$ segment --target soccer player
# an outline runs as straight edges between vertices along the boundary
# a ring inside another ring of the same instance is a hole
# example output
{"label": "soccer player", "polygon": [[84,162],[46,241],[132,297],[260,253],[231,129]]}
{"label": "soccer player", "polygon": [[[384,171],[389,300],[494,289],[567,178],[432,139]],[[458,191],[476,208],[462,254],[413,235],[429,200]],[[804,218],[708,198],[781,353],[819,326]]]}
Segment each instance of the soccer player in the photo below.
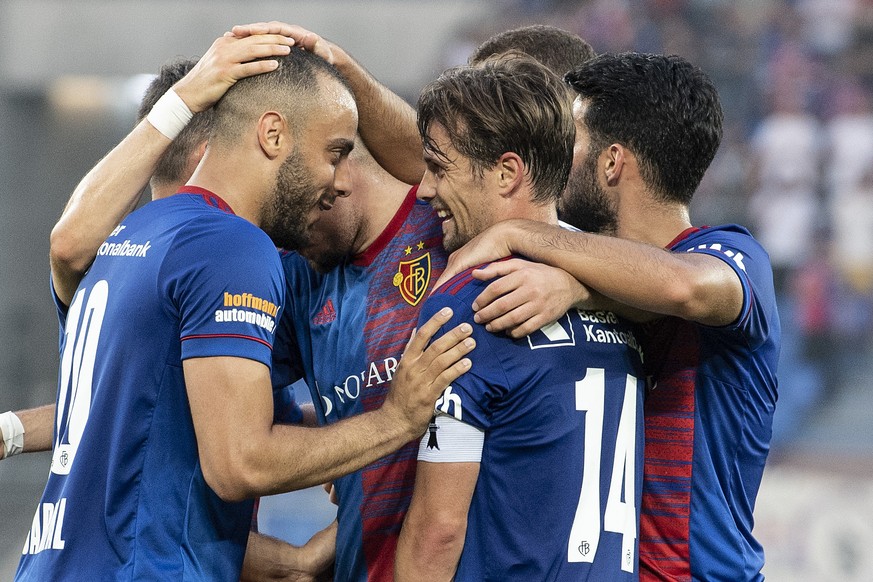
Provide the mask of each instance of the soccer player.
{"label": "soccer player", "polygon": [[[335,544],[335,523],[315,535],[307,544],[300,548],[255,532],[250,533],[241,580],[256,580],[268,575],[278,578],[282,574],[315,575],[327,568],[333,560]],[[180,190],[192,175],[204,154],[212,117],[212,109],[209,108],[194,115],[161,157],[149,182],[152,198],[156,200],[170,196]],[[55,405],[51,404],[36,409],[15,412],[26,431],[22,452],[37,452],[51,449]],[[179,59],[164,64],[146,90],[137,113],[137,123],[145,118],[159,98],[185,76],[197,64],[197,59]],[[314,409],[305,405],[302,410],[292,408],[295,403],[291,400],[292,414],[308,425],[315,425]],[[320,221],[312,230],[312,238],[320,238],[322,225]],[[6,450],[2,439],[0,439],[0,458],[4,458]],[[346,199],[337,198],[335,205]]]}
{"label": "soccer player", "polygon": [[[354,197],[337,199],[332,209],[322,213],[301,253],[284,253],[283,264],[287,277],[287,296],[291,299],[274,348],[274,368],[303,368],[310,385],[324,387],[328,396],[334,397],[334,386],[342,386],[357,397],[361,387],[352,384],[361,370],[371,371],[372,350],[363,343],[343,341],[342,335],[364,338],[362,327],[371,313],[381,313],[381,326],[367,332],[370,346],[382,346],[377,375],[371,376],[365,398],[349,399],[347,407],[338,406],[329,416],[331,423],[361,411],[365,400],[369,409],[379,407],[415,322],[420,299],[446,265],[437,216],[426,203],[416,203],[414,190],[382,171],[359,142],[348,158],[355,191]],[[393,552],[414,482],[414,457],[418,442],[412,440],[400,453],[401,461],[395,466],[393,455],[377,463],[372,469],[391,472],[392,479],[374,478],[371,470],[366,491],[362,486],[360,473],[336,481],[341,494],[340,516],[344,525],[336,576],[349,580],[354,572],[374,580],[393,577]],[[168,197],[187,181],[206,144],[209,110],[197,114],[162,156],[151,182],[153,198]],[[292,558],[294,564],[313,554],[294,552],[289,545],[252,533],[247,550],[243,577],[267,567],[280,568]],[[145,96],[139,117],[145,117],[151,104],[193,65],[193,61],[164,68]],[[339,318],[314,324],[307,312],[296,318],[295,312],[322,308],[325,302],[318,303],[322,287]],[[391,284],[391,292],[368,310],[363,309],[373,281],[379,274]],[[383,524],[361,536],[359,515],[373,513],[367,508],[378,505],[382,510],[377,517]],[[409,269],[411,286],[393,286],[394,276],[414,260],[430,269]],[[39,431],[30,411],[19,412],[28,430],[26,445],[31,450]],[[47,434],[43,450],[50,448],[53,405],[45,407]],[[295,327],[308,351],[303,363],[296,346]],[[276,385],[279,389],[297,376],[276,373]],[[345,334],[319,334],[330,323]],[[329,286],[340,280],[343,293]],[[415,254],[410,257],[405,247],[415,246]],[[405,232],[408,242],[392,235]],[[365,560],[361,547],[368,549],[369,560]],[[322,281],[311,286],[310,279]],[[135,187],[126,187],[132,196]],[[418,248],[425,240],[428,247]],[[323,542],[323,535],[313,540]]]}
{"label": "soccer player", "polygon": [[[407,173],[406,182],[391,178],[368,156],[357,159],[358,147],[350,156],[355,195],[339,203],[321,218],[319,233],[330,233],[329,244],[313,245],[300,253],[311,259],[320,255],[319,264],[309,269],[301,257],[293,253],[282,258],[289,289],[295,289],[287,308],[295,316],[283,318],[276,341],[274,384],[281,385],[293,379],[294,352],[302,352],[302,373],[310,387],[321,422],[331,423],[380,405],[404,340],[415,324],[419,309],[445,264],[445,252],[441,244],[441,221],[431,207],[415,200],[415,190],[406,183],[417,183],[422,176]],[[413,443],[394,454],[335,482],[339,497],[336,578],[346,580],[393,580],[394,554],[400,529],[414,489],[417,443]],[[589,46],[575,35],[548,27],[532,27],[495,36],[495,42],[504,42],[518,36],[527,49],[553,63],[570,63],[593,54]],[[299,27],[289,27],[307,49],[329,59],[351,80],[366,73],[344,51]],[[417,134],[412,158],[421,165],[421,144]],[[382,162],[391,166],[391,155],[382,157]],[[288,346],[292,353],[282,358],[283,347]],[[234,32],[246,34],[246,27],[235,27]],[[483,54],[495,45],[485,43]],[[358,107],[366,110],[367,98]],[[540,36],[530,34],[543,28]],[[538,37],[539,43],[525,42]],[[339,262],[339,268],[328,269]]]}
{"label": "soccer player", "polygon": [[[487,333],[482,326],[474,325],[476,369],[451,384],[437,404],[437,416],[421,441],[414,496],[401,533],[396,562],[397,580],[633,580],[637,578],[637,534],[642,473],[642,408],[643,390],[642,353],[629,323],[611,313],[573,310],[552,325],[521,339]],[[570,106],[559,78],[529,56],[511,55],[448,71],[423,90],[418,102],[418,126],[424,141],[427,171],[417,193],[441,215],[445,249],[455,251],[489,225],[511,218],[523,218],[557,226],[556,202],[564,188],[571,166],[574,130]],[[485,286],[465,271],[436,290],[423,306],[421,319],[450,305],[455,322],[473,320],[472,302]]]}
{"label": "soccer player", "polygon": [[[452,269],[460,269],[515,253],[565,269],[585,284],[613,300],[665,317],[649,324],[644,342],[647,372],[656,382],[646,397],[646,464],[640,540],[641,580],[761,580],[765,554],[752,534],[754,505],[768,451],[777,392],[776,370],[780,343],[780,327],[768,254],[741,226],[695,227],[689,222],[689,202],[720,142],[722,114],[716,90],[704,74],[682,58],[630,53],[600,56],[568,74],[566,80],[579,93],[574,106],[577,134],[576,186],[568,191],[571,213],[563,216],[571,223],[599,215],[600,229],[618,236],[568,232],[530,221],[501,223],[451,258]],[[518,286],[528,277],[507,262],[489,265],[477,278],[503,276],[476,299],[477,321],[519,337],[544,323],[533,315],[548,310],[529,285]]]}
{"label": "soccer player", "polygon": [[[313,245],[300,253],[287,254],[282,260],[290,294],[277,337],[274,370],[274,386],[286,385],[301,372],[311,390],[320,423],[330,425],[382,405],[406,340],[415,325],[422,302],[445,265],[446,254],[441,245],[441,231],[435,211],[415,198],[415,189],[393,178],[357,146],[350,157],[355,194],[325,214],[321,221],[331,223],[329,245]],[[392,580],[395,547],[414,484],[416,441],[358,471],[333,481],[338,499],[337,557],[334,568],[336,580]],[[294,373],[295,364],[303,368]]]}
{"label": "soccer player", "polygon": [[[262,226],[277,244],[292,247],[305,241],[310,223],[348,186],[346,162],[356,128],[355,102],[336,73],[321,60],[299,54],[253,65],[270,73],[235,83],[216,110],[215,128],[206,155],[183,193],[151,204],[129,215],[111,234],[77,287],[72,286],[78,265],[62,254],[52,252],[52,278],[63,328],[58,412],[52,471],[18,568],[17,579],[98,578],[110,573],[132,579],[192,576],[218,580],[238,576],[252,509],[245,498],[325,482],[393,450],[422,432],[436,395],[468,362],[447,366],[468,349],[445,341],[439,350],[420,348],[446,316],[428,323],[410,343],[382,409],[335,427],[312,429],[272,425],[269,360],[272,337],[284,294],[280,263],[271,241],[255,226]],[[112,156],[141,140],[155,142],[154,130],[173,137],[188,109],[174,92],[157,115],[155,109]],[[252,58],[271,54],[257,43],[226,37],[215,42],[248,49]],[[81,211],[75,195],[64,216]],[[217,85],[234,83],[233,74],[221,76]],[[127,302],[138,295],[134,309]]]}

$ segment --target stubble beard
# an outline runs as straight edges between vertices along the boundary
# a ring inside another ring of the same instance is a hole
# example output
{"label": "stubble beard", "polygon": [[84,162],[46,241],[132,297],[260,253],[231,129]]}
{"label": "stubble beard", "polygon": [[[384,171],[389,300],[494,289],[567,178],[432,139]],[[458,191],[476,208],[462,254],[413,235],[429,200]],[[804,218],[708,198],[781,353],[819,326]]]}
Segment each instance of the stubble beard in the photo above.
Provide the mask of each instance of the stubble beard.
{"label": "stubble beard", "polygon": [[299,153],[295,149],[279,167],[273,192],[266,202],[263,214],[264,218],[262,227],[277,247],[287,250],[295,250],[308,246],[310,237],[308,221],[308,215],[319,196],[319,189],[314,183]]}
{"label": "stubble beard", "polygon": [[558,206],[560,219],[583,231],[614,236],[617,232],[617,210],[605,191],[599,185],[596,175],[596,167],[594,163],[589,163],[590,157],[576,170],[571,172],[568,182]]}

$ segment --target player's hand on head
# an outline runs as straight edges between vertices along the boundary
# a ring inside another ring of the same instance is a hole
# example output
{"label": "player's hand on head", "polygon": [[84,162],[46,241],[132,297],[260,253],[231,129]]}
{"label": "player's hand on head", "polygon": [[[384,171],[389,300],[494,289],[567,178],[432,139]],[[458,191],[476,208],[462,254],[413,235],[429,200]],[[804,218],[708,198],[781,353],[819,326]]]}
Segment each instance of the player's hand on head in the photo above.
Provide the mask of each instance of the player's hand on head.
{"label": "player's hand on head", "polygon": [[453,328],[431,343],[432,339],[443,325],[449,321],[452,315],[451,309],[445,308],[438,312],[412,334],[395,373],[383,407],[388,407],[410,430],[414,438],[423,434],[433,413],[435,402],[446,388],[461,375],[469,370],[472,364],[469,358],[464,357],[475,348],[475,340],[471,338],[472,326],[465,322]]}
{"label": "player's hand on head", "polygon": [[469,241],[462,247],[451,254],[448,259],[446,268],[434,285],[434,290],[458,274],[472,267],[509,256],[512,252],[504,236],[504,230],[507,225],[506,223],[499,223],[490,227]]}
{"label": "player's hand on head", "polygon": [[276,34],[286,36],[294,39],[297,45],[315,54],[331,64],[335,64],[334,59],[334,45],[317,34],[302,27],[277,21],[250,24],[233,26],[231,33],[241,38],[256,34]]}
{"label": "player's hand on head", "polygon": [[243,38],[226,34],[214,41],[212,45],[187,75],[173,87],[192,112],[200,112],[214,105],[235,82],[243,78],[275,70],[279,63],[275,60],[255,60],[268,57],[287,55],[295,42],[293,38],[279,34],[263,34],[251,35]]}
{"label": "player's hand on head", "polygon": [[473,301],[474,321],[484,325],[490,333],[506,332],[510,337],[521,338],[560,318],[567,310],[588,300],[590,296],[589,290],[568,273],[557,268],[520,259],[511,259],[491,264],[484,268],[473,271],[473,278],[486,281],[498,277]]}

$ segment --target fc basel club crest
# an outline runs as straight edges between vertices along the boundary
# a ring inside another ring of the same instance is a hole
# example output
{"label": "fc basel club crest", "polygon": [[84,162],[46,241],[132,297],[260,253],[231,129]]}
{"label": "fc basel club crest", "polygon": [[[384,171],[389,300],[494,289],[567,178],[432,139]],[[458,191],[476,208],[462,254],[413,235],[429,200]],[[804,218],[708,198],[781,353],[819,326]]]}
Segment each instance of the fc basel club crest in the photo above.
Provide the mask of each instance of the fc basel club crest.
{"label": "fc basel club crest", "polygon": [[430,254],[426,253],[416,258],[406,261],[400,261],[398,271],[394,276],[393,281],[394,286],[398,288],[403,299],[412,306],[416,306],[425,295],[429,284],[431,273],[431,267]]}

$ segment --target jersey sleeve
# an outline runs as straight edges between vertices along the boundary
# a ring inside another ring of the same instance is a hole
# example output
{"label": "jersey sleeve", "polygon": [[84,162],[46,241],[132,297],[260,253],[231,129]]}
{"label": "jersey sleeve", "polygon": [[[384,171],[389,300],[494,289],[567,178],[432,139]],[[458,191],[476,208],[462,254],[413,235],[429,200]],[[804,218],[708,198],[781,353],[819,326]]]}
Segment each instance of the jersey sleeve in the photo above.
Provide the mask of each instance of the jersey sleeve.
{"label": "jersey sleeve", "polygon": [[684,251],[705,254],[718,258],[723,261],[734,271],[742,285],[743,293],[743,303],[740,314],[735,322],[725,327],[725,331],[733,331],[743,334],[752,349],[761,345],[771,333],[771,327],[774,323],[769,315],[775,312],[772,269],[768,255],[761,245],[750,235],[736,230],[714,230],[714,231]]}
{"label": "jersey sleeve", "polygon": [[272,346],[284,298],[284,282],[278,253],[264,232],[242,219],[220,221],[210,220],[196,221],[180,231],[162,269],[160,284],[167,285],[174,309],[178,309],[182,359],[197,357],[224,356],[241,357],[258,361],[270,367]]}
{"label": "jersey sleeve", "polygon": [[451,416],[440,414],[434,416],[425,435],[421,439],[419,445],[418,460],[437,463],[447,463],[464,462],[481,463],[485,432],[469,424],[464,423]]}
{"label": "jersey sleeve", "polygon": [[436,403],[434,412],[438,415],[447,415],[481,430],[489,430],[493,406],[506,394],[509,385],[499,354],[499,345],[501,341],[512,341],[505,337],[491,334],[482,326],[473,322],[472,299],[467,296],[457,296],[444,293],[439,293],[430,297],[422,308],[419,319],[419,327],[443,307],[450,307],[453,311],[453,317],[434,335],[434,341],[464,321],[473,326],[472,336],[476,341],[476,346],[468,356],[472,362],[472,368],[452,383]]}
{"label": "jersey sleeve", "polygon": [[295,299],[294,290],[299,288],[299,273],[306,263],[295,253],[286,253],[281,259],[282,268],[286,284],[285,305],[282,315],[278,323],[273,352],[273,365],[271,377],[274,390],[287,386],[302,378],[304,374],[301,358],[301,354],[294,323],[299,314]]}

